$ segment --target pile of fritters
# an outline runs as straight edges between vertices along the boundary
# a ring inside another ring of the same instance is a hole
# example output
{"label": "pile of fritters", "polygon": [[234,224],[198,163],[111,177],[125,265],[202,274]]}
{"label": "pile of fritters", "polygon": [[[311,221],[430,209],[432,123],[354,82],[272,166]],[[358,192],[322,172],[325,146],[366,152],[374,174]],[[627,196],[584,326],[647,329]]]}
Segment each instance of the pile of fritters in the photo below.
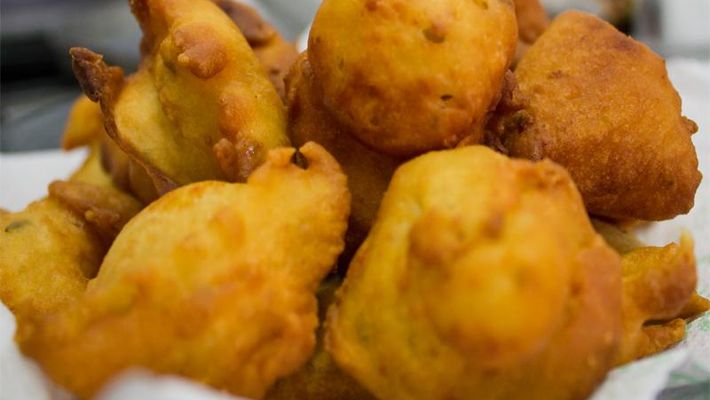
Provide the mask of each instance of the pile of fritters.
{"label": "pile of fritters", "polygon": [[690,211],[701,176],[691,136],[699,127],[681,115],[681,103],[658,54],[590,14],[567,12],[550,21],[538,0],[324,0],[312,25],[308,49],[301,55],[251,8],[230,0],[129,0],[143,33],[141,63],[130,77],[89,49],[70,49],[75,74],[85,94],[74,103],[64,135],[63,148],[88,147],[87,161],[67,180],[51,183],[46,197],[15,213],[0,211],[0,299],[18,318],[17,343],[53,381],[81,398],[92,398],[114,377],[133,367],[182,376],[243,397],[278,399],[585,399],[614,367],[661,351],[683,340],[687,321],[710,309],[710,302],[695,292],[697,276],[691,236],[663,247],[644,247],[628,229],[642,221],[661,221]]}

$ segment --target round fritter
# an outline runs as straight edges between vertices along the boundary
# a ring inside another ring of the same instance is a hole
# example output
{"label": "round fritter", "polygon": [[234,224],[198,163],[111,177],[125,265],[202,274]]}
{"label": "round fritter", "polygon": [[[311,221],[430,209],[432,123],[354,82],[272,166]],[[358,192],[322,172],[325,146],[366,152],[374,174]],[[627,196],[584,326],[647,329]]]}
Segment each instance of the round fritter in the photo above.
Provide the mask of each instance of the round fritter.
{"label": "round fritter", "polygon": [[486,114],[499,93],[504,74],[514,54],[517,38],[517,28],[513,4],[508,0],[443,0],[435,2],[424,0],[324,0],[317,14],[310,33],[308,53],[317,81],[321,84],[324,103],[338,120],[351,130],[358,139],[372,148],[392,155],[411,155],[433,149],[452,147],[482,124]]}
{"label": "round fritter", "polygon": [[326,346],[338,364],[380,399],[567,399],[587,397],[611,367],[621,335],[621,276],[619,256],[594,232],[575,186],[564,169],[548,161],[537,163],[509,159],[485,147],[472,146],[446,151],[429,153],[402,165],[396,172],[385,195],[375,225],[352,262],[346,279],[328,316]]}
{"label": "round fritter", "polygon": [[569,171],[580,191],[590,213],[601,216],[622,219],[664,220],[689,211],[693,206],[695,192],[701,179],[695,149],[690,138],[698,126],[681,115],[681,100],[668,78],[663,59],[654,53],[646,46],[621,33],[609,24],[593,16],[578,12],[567,12],[557,18],[529,50],[515,71],[520,91],[529,101],[528,111],[533,121],[505,134],[501,140],[511,155],[536,160],[548,158],[562,165]]}

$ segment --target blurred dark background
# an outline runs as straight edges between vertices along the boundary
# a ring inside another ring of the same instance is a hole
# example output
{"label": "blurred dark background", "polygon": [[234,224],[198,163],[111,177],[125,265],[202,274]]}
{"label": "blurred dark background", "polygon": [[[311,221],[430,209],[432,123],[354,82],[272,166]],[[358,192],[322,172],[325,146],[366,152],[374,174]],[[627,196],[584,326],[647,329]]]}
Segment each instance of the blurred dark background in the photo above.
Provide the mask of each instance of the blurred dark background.
{"label": "blurred dark background", "polygon": [[[0,79],[0,152],[12,152],[54,148],[59,146],[61,132],[71,103],[80,92],[72,74],[67,50],[74,46],[84,46],[103,54],[110,63],[122,66],[130,73],[138,62],[139,29],[128,8],[128,0],[0,0]],[[542,0],[549,12],[554,15],[567,8],[584,9],[606,18],[623,30],[646,42],[665,57],[678,56],[706,59],[710,56],[710,0]],[[319,0],[253,0],[248,2],[254,5],[283,31],[286,37],[295,40],[300,32],[305,29],[318,4]]]}

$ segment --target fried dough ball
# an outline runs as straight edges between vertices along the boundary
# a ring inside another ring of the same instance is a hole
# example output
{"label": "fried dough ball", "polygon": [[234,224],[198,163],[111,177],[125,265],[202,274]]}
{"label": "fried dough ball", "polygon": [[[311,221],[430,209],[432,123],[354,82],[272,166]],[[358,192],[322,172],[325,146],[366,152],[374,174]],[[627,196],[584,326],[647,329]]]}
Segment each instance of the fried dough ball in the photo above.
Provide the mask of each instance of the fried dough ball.
{"label": "fried dough ball", "polygon": [[25,210],[14,213],[0,213],[0,286],[0,299],[15,315],[19,321],[41,314],[53,313],[79,297],[83,292],[89,279],[95,276],[106,249],[104,244],[82,217],[71,211],[56,199],[46,198],[29,204]]}
{"label": "fried dough ball", "polygon": [[256,10],[249,6],[234,0],[216,0],[217,3],[235,23],[251,47],[281,98],[285,101],[285,85],[284,80],[290,68],[298,56],[298,52],[293,44],[285,40],[276,29],[265,21]]}
{"label": "fried dough ball", "polygon": [[564,399],[587,397],[611,367],[621,334],[621,274],[619,257],[593,230],[575,186],[564,169],[547,160],[537,163],[510,159],[483,146],[469,146],[453,150],[429,153],[406,163],[397,170],[384,197],[376,223],[351,264],[346,280],[328,314],[326,347],[339,365],[379,398],[438,399]]}
{"label": "fried dough ball", "polygon": [[695,123],[681,116],[681,100],[668,78],[663,60],[644,45],[623,34],[607,23],[591,15],[569,11],[557,17],[524,57],[515,71],[520,91],[529,101],[528,109],[533,121],[505,134],[501,141],[512,156],[537,160],[548,158],[564,166],[570,173],[581,193],[588,211],[595,215],[617,219],[663,220],[688,212],[693,206],[695,192],[701,179],[696,154],[690,136],[698,129]]}
{"label": "fried dough ball", "polygon": [[513,57],[517,40],[517,29],[513,4],[505,0],[445,0],[434,2],[423,0],[324,0],[317,14],[310,33],[308,53],[316,81],[321,87],[324,104],[337,120],[346,126],[355,137],[376,151],[399,156],[412,155],[435,149],[455,146],[464,137],[476,132],[490,108],[494,106],[502,84],[504,75]]}
{"label": "fried dough ball", "polygon": [[352,196],[352,209],[346,237],[346,249],[344,255],[347,262],[365,238],[375,218],[380,202],[395,169],[401,163],[399,159],[370,150],[350,135],[347,129],[338,123],[323,106],[314,84],[314,77],[305,52],[294,65],[287,78],[289,135],[295,147],[312,140],[323,146],[337,159],[348,178],[348,186]]}
{"label": "fried dough ball", "polygon": [[333,302],[336,290],[342,283],[340,278],[334,277],[323,282],[317,291],[319,321],[323,321],[319,324],[316,334],[317,340],[315,352],[309,362],[293,374],[288,376],[277,382],[267,394],[266,400],[375,400],[372,396],[351,377],[338,368],[329,353],[325,350],[323,340],[325,330],[324,323],[327,310]]}
{"label": "fried dough ball", "polygon": [[159,373],[177,374],[242,396],[260,398],[274,381],[297,370],[313,353],[317,322],[315,291],[319,282],[328,272],[342,249],[349,205],[346,179],[335,160],[320,146],[309,142],[297,153],[305,169],[293,164],[295,150],[286,148],[271,151],[266,162],[250,176],[246,185],[212,181],[196,183],[173,191],[152,203],[125,226],[106,256],[99,272],[79,301],[56,315],[19,327],[22,349],[37,360],[48,375],[61,385],[83,398],[91,397],[111,376],[133,366],[142,366]]}

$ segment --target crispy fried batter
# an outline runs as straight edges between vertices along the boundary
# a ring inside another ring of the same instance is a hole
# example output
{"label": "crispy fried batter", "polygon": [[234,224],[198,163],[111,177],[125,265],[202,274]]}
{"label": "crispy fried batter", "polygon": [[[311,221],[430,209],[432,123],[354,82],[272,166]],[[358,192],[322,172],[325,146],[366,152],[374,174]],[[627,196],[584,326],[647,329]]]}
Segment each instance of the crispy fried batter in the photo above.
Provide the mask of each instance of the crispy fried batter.
{"label": "crispy fried batter", "polygon": [[539,163],[509,159],[482,146],[470,146],[454,150],[430,153],[403,164],[396,172],[385,195],[375,225],[350,266],[347,278],[328,316],[326,346],[339,365],[380,398],[439,399],[567,399],[587,396],[611,368],[621,334],[621,276],[619,256],[593,231],[579,195],[567,172],[547,160]]}
{"label": "crispy fried batter", "polygon": [[504,74],[513,57],[518,34],[512,2],[504,0],[472,1],[468,0],[449,0],[433,2],[424,0],[364,0],[350,1],[324,0],[317,14],[310,33],[308,53],[317,83],[322,87],[322,98],[329,111],[361,141],[377,151],[400,156],[417,154],[428,150],[455,146],[462,138],[478,131],[500,91]]}
{"label": "crispy fried batter", "polygon": [[119,69],[107,66],[98,55],[85,49],[71,49],[75,73],[88,97],[101,103],[108,133],[122,149],[147,171],[160,194],[191,182],[210,179],[244,180],[263,160],[268,149],[287,144],[284,110],[276,92],[261,69],[257,59],[236,26],[218,7],[208,0],[133,0],[131,5],[144,33],[142,48],[145,56],[136,75],[124,80]]}
{"label": "crispy fried batter", "polygon": [[93,102],[87,96],[82,95],[75,102],[71,109],[62,139],[62,145],[65,151],[86,145],[89,149],[89,155],[81,167],[72,176],[71,180],[94,184],[101,186],[114,186],[131,193],[146,204],[158,197],[154,184],[142,167],[132,160],[113,141],[104,130],[104,118],[99,104]]}
{"label": "crispy fried batter", "polygon": [[352,210],[346,238],[346,249],[344,256],[348,261],[367,234],[375,218],[380,202],[395,169],[401,161],[396,158],[375,152],[364,146],[350,135],[347,130],[336,121],[322,105],[319,94],[313,84],[314,77],[305,52],[294,65],[287,79],[289,135],[294,145],[300,145],[309,141],[314,141],[324,146],[339,162],[348,178],[348,184],[352,197]]}
{"label": "crispy fried batter", "polygon": [[508,132],[501,140],[511,155],[535,160],[549,158],[567,168],[581,192],[589,212],[596,215],[619,219],[663,220],[689,211],[693,204],[695,192],[701,179],[696,154],[690,137],[698,128],[693,122],[681,116],[681,100],[668,79],[663,60],[644,45],[624,35],[607,23],[593,16],[578,12],[566,12],[558,17],[535,43],[517,67],[516,72],[520,90],[528,99],[532,122],[520,130]]}
{"label": "crispy fried batter", "polygon": [[689,236],[684,235],[678,244],[673,243],[663,247],[641,247],[624,254],[622,260],[624,334],[616,364],[623,364],[664,350],[683,339],[685,332],[685,316],[692,317],[707,310],[707,301],[695,293],[697,274],[692,241]]}
{"label": "crispy fried batter", "polygon": [[82,218],[69,210],[55,199],[46,198],[30,204],[25,210],[15,213],[0,213],[0,286],[0,299],[15,315],[19,321],[36,316],[55,312],[76,299],[82,294],[89,279],[95,275],[105,251],[105,245]]}
{"label": "crispy fried batter", "polygon": [[317,324],[315,290],[342,250],[349,204],[346,180],[337,163],[322,147],[309,142],[298,151],[307,164],[306,170],[291,162],[295,149],[278,149],[270,152],[268,160],[250,176],[247,184],[232,184],[221,182],[201,182],[178,189],[158,199],[127,224],[107,254],[99,272],[79,302],[52,317],[21,325],[19,335],[23,350],[36,359],[55,381],[82,397],[89,397],[115,374],[131,366],[143,366],[160,373],[174,373],[241,395],[259,399],[275,380],[296,370],[310,357],[315,344],[314,330]]}
{"label": "crispy fried batter", "polygon": [[254,51],[264,70],[268,75],[271,82],[277,90],[281,98],[285,101],[285,87],[284,80],[291,66],[298,57],[298,53],[293,43],[286,42],[276,29],[265,21],[254,8],[235,0],[216,0],[216,2],[236,24]]}
{"label": "crispy fried batter", "polygon": [[71,210],[84,218],[86,222],[92,226],[107,244],[111,244],[126,223],[142,209],[142,204],[129,195],[111,186],[99,185],[77,181],[55,181],[49,185],[49,195],[63,204]]}
{"label": "crispy fried batter", "polygon": [[520,41],[529,45],[535,42],[548,26],[550,22],[547,13],[539,0],[514,0],[516,16]]}

